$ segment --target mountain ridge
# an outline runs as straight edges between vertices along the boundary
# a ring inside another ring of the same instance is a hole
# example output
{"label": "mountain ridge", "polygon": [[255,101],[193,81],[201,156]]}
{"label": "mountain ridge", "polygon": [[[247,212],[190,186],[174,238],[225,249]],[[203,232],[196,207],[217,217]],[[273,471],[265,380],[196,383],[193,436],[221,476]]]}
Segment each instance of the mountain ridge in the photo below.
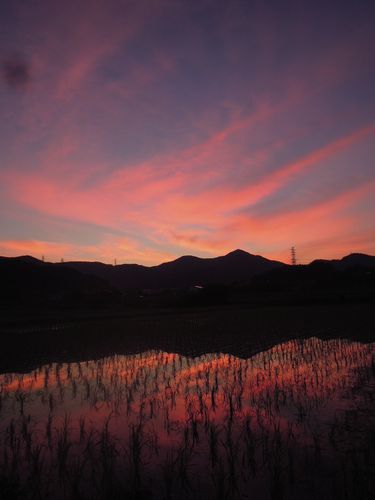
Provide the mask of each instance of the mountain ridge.
{"label": "mountain ridge", "polygon": [[[0,257],[0,307],[12,304],[26,305],[41,304],[45,306],[64,305],[71,307],[101,307],[107,305],[132,304],[139,305],[149,303],[153,306],[160,304],[223,303],[273,304],[348,301],[365,301],[375,297],[375,256],[363,254],[349,254],[341,259],[325,260],[316,260],[306,265],[289,265],[240,250],[236,250],[223,256],[208,258],[186,256],[151,267],[134,264],[111,265],[98,262],[77,261],[52,263],[42,261],[30,256]],[[157,294],[159,298],[146,302],[145,296],[150,297]]]}
{"label": "mountain ridge", "polygon": [[[18,263],[18,267],[22,263],[31,267],[45,269],[49,266],[51,270],[62,269],[70,269],[85,275],[94,276],[105,281],[111,286],[123,292],[128,290],[143,289],[182,289],[197,285],[220,284],[228,284],[250,280],[254,276],[279,268],[285,267],[286,264],[257,255],[251,254],[243,250],[237,249],[223,256],[204,258],[188,255],[182,256],[174,260],[149,267],[137,264],[121,264],[117,265],[105,264],[101,262],[75,261],[52,263],[41,261],[31,256],[24,256],[9,258],[9,262]],[[4,267],[4,258],[2,258]]]}
{"label": "mountain ridge", "polygon": [[84,273],[96,274],[121,290],[132,289],[150,289],[185,288],[190,286],[217,283],[230,283],[243,280],[279,267],[285,267],[284,263],[267,259],[261,256],[256,256],[242,250],[236,250],[223,256],[204,258],[189,255],[185,255],[171,261],[148,267],[137,264],[102,265],[93,263],[69,262],[59,264],[71,267]]}
{"label": "mountain ridge", "polygon": [[[114,287],[122,291],[133,289],[156,289],[185,288],[196,285],[219,284],[229,284],[249,281],[254,277],[275,270],[294,268],[290,265],[276,260],[268,259],[260,255],[255,255],[240,249],[236,249],[222,256],[204,258],[191,255],[184,255],[176,259],[153,266],[145,266],[137,263],[115,265],[107,264],[97,261],[72,261],[52,263],[39,260],[32,256],[0,257],[1,263],[10,262],[26,263],[30,266],[72,269],[84,275],[94,276],[105,281]],[[335,269],[342,270],[352,267],[375,267],[375,256],[359,253],[351,253],[339,259],[316,259],[309,264],[296,266],[300,269],[319,266],[331,266]]]}
{"label": "mountain ridge", "polygon": [[[35,263],[55,264],[58,265],[62,264],[66,265],[73,264],[94,264],[111,267],[132,266],[144,268],[148,269],[157,267],[174,262],[182,261],[190,259],[192,260],[207,261],[218,259],[222,259],[226,257],[239,256],[246,256],[258,257],[273,262],[278,262],[287,266],[292,265],[287,263],[273,259],[269,259],[261,255],[250,253],[241,249],[236,249],[223,255],[214,257],[200,257],[189,254],[185,254],[170,261],[166,261],[159,264],[149,266],[132,262],[114,265],[105,263],[100,261],[80,260],[76,260],[60,262],[56,262],[44,261],[28,254],[11,257],[0,255],[0,259],[18,260],[27,261]],[[369,261],[375,258],[375,256],[359,252],[352,252],[340,258],[326,259],[315,259],[306,264],[296,264],[299,265],[310,265],[316,263],[327,263],[352,262],[360,260],[363,262],[364,260]]]}

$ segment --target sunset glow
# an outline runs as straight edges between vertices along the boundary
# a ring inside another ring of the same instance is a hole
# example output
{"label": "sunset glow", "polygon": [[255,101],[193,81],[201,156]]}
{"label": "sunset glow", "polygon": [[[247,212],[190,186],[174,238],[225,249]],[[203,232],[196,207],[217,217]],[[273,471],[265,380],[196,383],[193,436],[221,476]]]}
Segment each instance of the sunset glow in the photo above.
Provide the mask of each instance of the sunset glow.
{"label": "sunset glow", "polygon": [[316,258],[336,258],[352,252],[375,253],[374,201],[375,197],[374,164],[375,143],[373,2],[309,2],[213,1],[160,0],[156,2],[104,0],[74,1],[23,2],[17,0],[0,5],[0,15],[5,27],[0,33],[1,80],[0,87],[0,256],[31,255],[49,260],[92,260],[153,265],[187,254],[209,257],[224,254],[236,248],[288,262],[290,246],[296,245],[300,262],[306,263]]}

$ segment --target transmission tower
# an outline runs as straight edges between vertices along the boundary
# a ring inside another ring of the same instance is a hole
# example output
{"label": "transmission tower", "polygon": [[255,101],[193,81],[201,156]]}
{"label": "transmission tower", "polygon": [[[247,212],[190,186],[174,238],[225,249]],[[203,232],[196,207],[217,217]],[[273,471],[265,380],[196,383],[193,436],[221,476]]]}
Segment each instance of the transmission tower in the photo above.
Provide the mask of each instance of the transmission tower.
{"label": "transmission tower", "polygon": [[291,248],[291,263],[294,267],[297,264],[296,253],[295,247],[293,245]]}

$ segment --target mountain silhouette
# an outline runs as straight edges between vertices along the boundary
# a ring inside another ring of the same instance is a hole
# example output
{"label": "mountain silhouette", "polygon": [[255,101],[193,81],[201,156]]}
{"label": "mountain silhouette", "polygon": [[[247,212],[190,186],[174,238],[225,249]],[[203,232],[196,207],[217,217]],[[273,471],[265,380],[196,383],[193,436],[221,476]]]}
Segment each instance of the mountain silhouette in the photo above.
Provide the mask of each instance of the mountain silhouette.
{"label": "mountain silhouette", "polygon": [[[0,257],[0,304],[18,304],[31,306],[35,304],[72,306],[76,307],[115,304],[140,304],[141,295],[165,292],[165,303],[156,298],[151,300],[152,305],[163,304],[167,306],[177,301],[172,297],[180,297],[180,303],[218,303],[222,302],[262,304],[275,303],[298,303],[348,301],[370,301],[375,287],[375,257],[363,254],[351,254],[340,259],[328,260],[314,260],[310,264],[293,266],[248,253],[242,250],[236,250],[223,256],[212,258],[201,258],[187,255],[159,265],[148,267],[136,264],[111,265],[98,262],[74,262],[48,263],[29,256],[9,258]],[[199,294],[189,298],[189,294],[201,290]],[[180,291],[174,296],[174,290]]]}
{"label": "mountain silhouette", "polygon": [[114,266],[96,262],[65,262],[58,265],[75,269],[82,273],[94,275],[106,280],[111,284],[121,290],[138,289],[159,289],[184,288],[198,285],[217,284],[227,284],[246,281],[256,275],[264,273],[273,269],[285,267],[285,263],[267,259],[258,255],[253,255],[242,250],[236,250],[224,256],[212,258],[201,258],[193,256],[183,256],[175,260],[155,266],[148,267],[135,264],[125,264]]}
{"label": "mountain silhouette", "polygon": [[352,253],[340,259],[332,259],[334,260],[320,259],[315,260],[310,264],[329,264],[336,268],[336,269],[341,270],[352,268],[375,268],[375,257],[366,254],[358,253]]}
{"label": "mountain silhouette", "polygon": [[96,301],[101,303],[105,301],[105,297],[112,299],[117,292],[104,280],[96,276],[83,274],[72,268],[64,267],[51,263],[47,263],[30,256],[23,256],[12,258],[0,257],[0,299],[2,304],[14,304],[32,305],[37,303],[54,304],[85,303],[89,304]]}

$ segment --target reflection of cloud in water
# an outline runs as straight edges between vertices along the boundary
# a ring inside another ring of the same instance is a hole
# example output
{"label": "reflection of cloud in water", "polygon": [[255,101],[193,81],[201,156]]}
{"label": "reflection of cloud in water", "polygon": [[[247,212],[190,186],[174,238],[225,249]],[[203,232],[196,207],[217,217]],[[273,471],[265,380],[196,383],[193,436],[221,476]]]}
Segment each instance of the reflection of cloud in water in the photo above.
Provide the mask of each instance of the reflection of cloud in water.
{"label": "reflection of cloud in water", "polygon": [[[0,386],[2,398],[1,443],[5,448],[9,447],[9,426],[29,415],[31,432],[36,446],[44,445],[48,434],[45,430],[52,423],[58,429],[63,429],[65,415],[69,414],[70,455],[80,456],[86,439],[95,430],[99,437],[105,428],[115,440],[113,446],[132,447],[135,429],[139,432],[137,439],[145,440],[139,452],[148,466],[143,473],[145,477],[155,475],[170,454],[185,446],[205,473],[201,479],[205,488],[210,488],[207,480],[215,471],[211,470],[216,459],[227,460],[228,446],[235,446],[238,457],[249,456],[249,446],[254,446],[253,459],[258,466],[265,460],[274,460],[275,438],[280,439],[280,457],[292,452],[299,456],[302,449],[324,450],[327,456],[334,454],[332,431],[338,416],[352,409],[353,404],[362,405],[361,388],[366,380],[372,388],[371,367],[375,344],[363,344],[339,339],[327,341],[313,338],[286,342],[244,360],[227,354],[209,354],[194,358],[154,351],[145,352],[137,355],[108,357],[98,361],[43,366],[26,375],[8,374],[0,376]],[[50,436],[50,457],[46,456],[45,463],[53,463],[54,438]],[[245,480],[242,476],[237,488],[244,488]]]}

